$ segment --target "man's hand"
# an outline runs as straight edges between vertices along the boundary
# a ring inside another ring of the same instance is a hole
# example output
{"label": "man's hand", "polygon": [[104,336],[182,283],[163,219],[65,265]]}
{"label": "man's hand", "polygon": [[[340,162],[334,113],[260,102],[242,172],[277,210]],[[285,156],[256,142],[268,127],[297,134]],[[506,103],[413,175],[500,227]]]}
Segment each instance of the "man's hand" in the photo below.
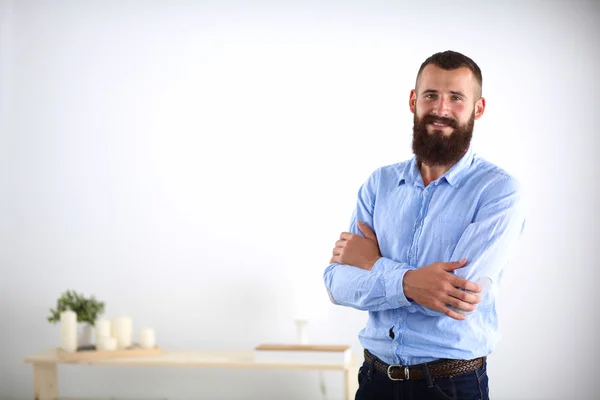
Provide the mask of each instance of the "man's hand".
{"label": "man's hand", "polygon": [[448,305],[464,311],[472,311],[476,308],[474,305],[480,302],[480,298],[473,294],[465,292],[459,289],[464,289],[476,293],[480,293],[480,287],[476,284],[472,282],[458,277],[450,272],[466,266],[466,260],[464,259],[458,262],[437,262],[418,269],[409,271],[404,275],[403,286],[405,296],[412,299],[423,306],[441,312],[450,317],[458,320],[462,320],[466,318],[464,315],[450,309]]}
{"label": "man's hand", "polygon": [[360,221],[358,221],[358,228],[364,236],[364,238],[359,235],[346,232],[341,233],[340,238],[336,243],[330,263],[335,263],[351,265],[370,271],[375,263],[381,256],[376,236],[372,229]]}

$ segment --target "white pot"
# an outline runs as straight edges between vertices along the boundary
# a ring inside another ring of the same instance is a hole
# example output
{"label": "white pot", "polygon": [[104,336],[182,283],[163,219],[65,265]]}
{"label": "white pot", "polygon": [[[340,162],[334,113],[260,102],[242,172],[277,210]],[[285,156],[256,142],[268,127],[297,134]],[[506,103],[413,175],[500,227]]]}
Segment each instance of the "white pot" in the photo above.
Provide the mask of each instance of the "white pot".
{"label": "white pot", "polygon": [[94,344],[94,328],[91,324],[87,323],[78,323],[78,347],[90,346]]}

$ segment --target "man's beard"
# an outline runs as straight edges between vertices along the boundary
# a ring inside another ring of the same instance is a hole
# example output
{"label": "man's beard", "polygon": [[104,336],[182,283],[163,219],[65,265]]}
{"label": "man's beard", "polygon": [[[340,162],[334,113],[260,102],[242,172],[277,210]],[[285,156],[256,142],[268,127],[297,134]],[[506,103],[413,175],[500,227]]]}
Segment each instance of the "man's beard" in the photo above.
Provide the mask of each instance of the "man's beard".
{"label": "man's beard", "polygon": [[[471,142],[474,125],[474,111],[467,123],[459,126],[456,120],[449,118],[439,117],[429,114],[419,119],[415,111],[414,117],[413,134],[413,151],[419,163],[424,163],[429,166],[442,165],[452,165],[458,161],[467,151]],[[427,130],[427,125],[436,121],[449,125],[453,130],[449,136],[445,136],[441,130],[435,130],[430,134]]]}

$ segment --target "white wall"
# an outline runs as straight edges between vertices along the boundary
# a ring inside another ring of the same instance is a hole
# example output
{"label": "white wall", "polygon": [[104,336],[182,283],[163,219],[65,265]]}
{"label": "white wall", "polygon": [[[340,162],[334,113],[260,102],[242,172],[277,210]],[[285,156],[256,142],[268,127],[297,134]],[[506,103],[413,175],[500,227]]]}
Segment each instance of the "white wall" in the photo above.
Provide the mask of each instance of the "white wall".
{"label": "white wall", "polygon": [[[482,68],[488,109],[475,128],[474,146],[480,154],[515,174],[525,184],[531,203],[527,230],[518,253],[507,271],[500,310],[504,339],[489,361],[491,393],[495,399],[594,399],[595,336],[598,220],[598,79],[600,6],[593,2],[424,2],[361,1],[345,2],[166,2],[0,1],[0,398],[32,398],[31,367],[21,361],[30,354],[57,345],[59,329],[45,321],[59,294],[69,287],[106,301],[107,315],[132,314],[136,330],[143,324],[155,327],[159,344],[166,349],[249,349],[261,342],[295,340],[293,318],[296,312],[313,312],[308,334],[313,342],[348,343],[360,352],[357,334],[366,320],[365,313],[328,304],[321,277],[338,234],[347,227],[358,187],[376,167],[409,158],[412,122],[407,99],[421,61],[435,52],[453,48],[472,57]],[[59,368],[61,395],[242,399],[319,399],[317,373],[167,369]],[[330,400],[342,392],[339,373],[325,373]]]}

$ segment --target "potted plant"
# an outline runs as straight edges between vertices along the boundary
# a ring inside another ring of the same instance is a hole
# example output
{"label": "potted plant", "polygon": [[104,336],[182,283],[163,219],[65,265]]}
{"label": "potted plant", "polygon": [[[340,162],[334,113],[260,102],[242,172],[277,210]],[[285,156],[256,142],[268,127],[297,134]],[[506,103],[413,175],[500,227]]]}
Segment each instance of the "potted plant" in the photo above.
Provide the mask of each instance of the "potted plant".
{"label": "potted plant", "polygon": [[67,290],[61,294],[57,301],[56,309],[50,309],[51,314],[48,318],[48,321],[55,324],[60,321],[60,314],[69,309],[76,313],[77,317],[77,322],[80,323],[78,335],[78,347],[84,347],[92,345],[93,341],[93,327],[98,317],[104,313],[105,302],[97,301],[93,295],[89,299],[83,295],[71,290]]}

